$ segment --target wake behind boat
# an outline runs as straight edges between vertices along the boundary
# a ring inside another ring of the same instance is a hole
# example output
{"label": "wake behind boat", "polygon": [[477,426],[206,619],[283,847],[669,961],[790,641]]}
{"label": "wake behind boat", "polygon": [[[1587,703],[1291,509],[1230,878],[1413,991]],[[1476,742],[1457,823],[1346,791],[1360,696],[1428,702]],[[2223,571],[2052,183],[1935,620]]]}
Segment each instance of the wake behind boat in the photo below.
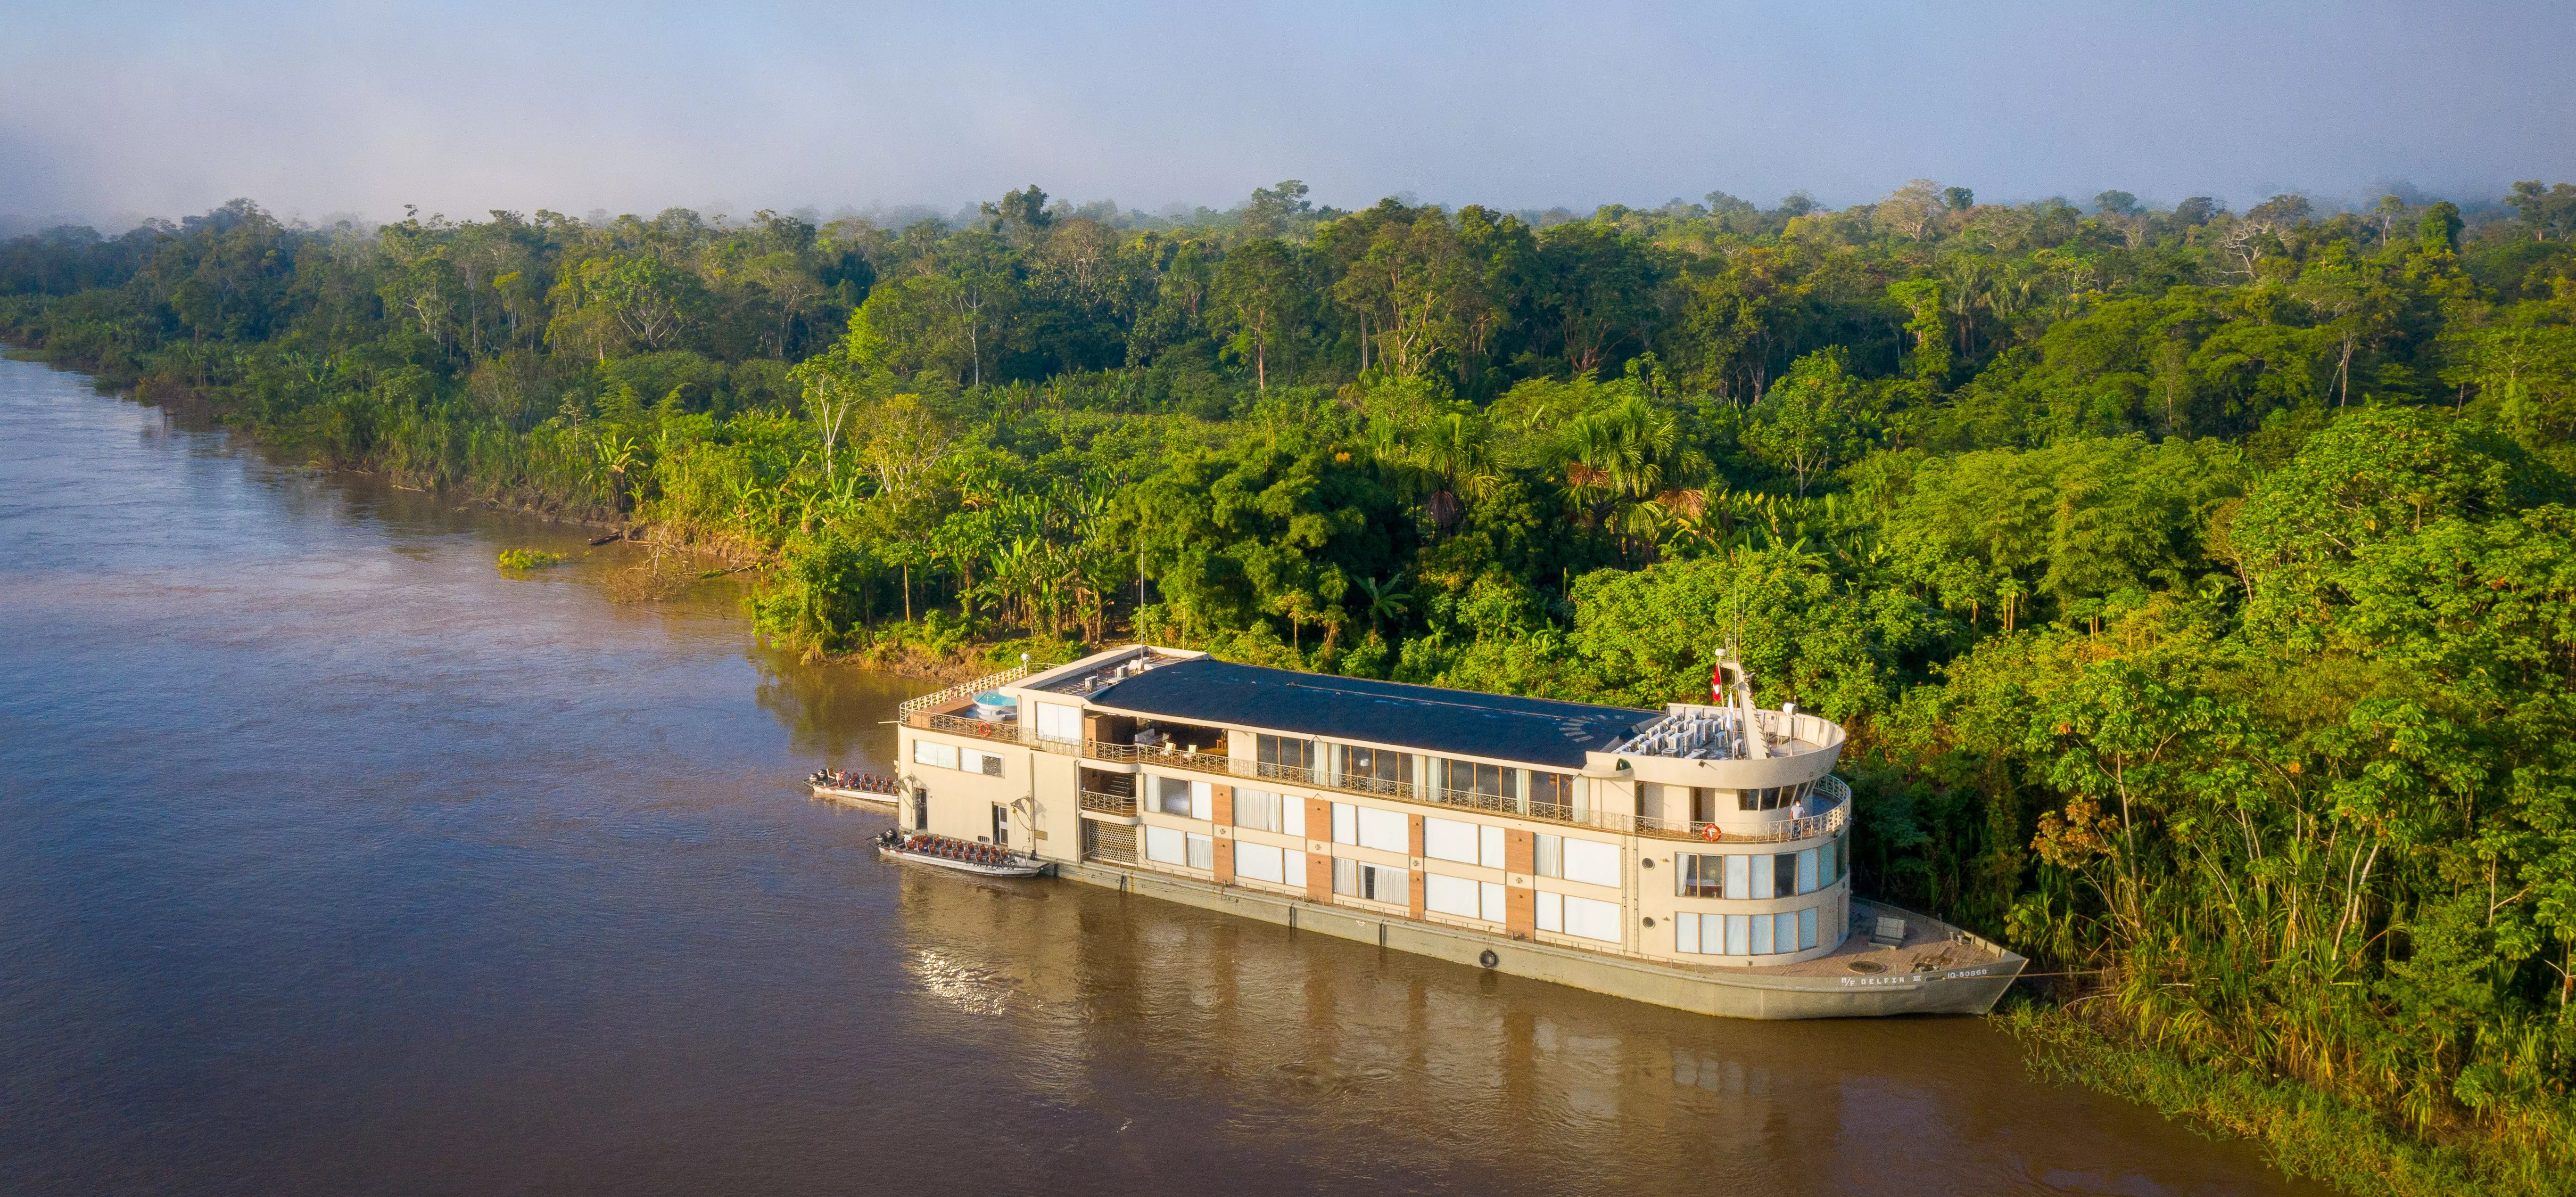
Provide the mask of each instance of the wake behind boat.
{"label": "wake behind boat", "polygon": [[880,854],[892,858],[913,861],[977,875],[996,877],[1030,877],[1040,875],[1048,865],[1043,861],[988,844],[965,841],[943,836],[919,834],[907,835],[890,830],[876,837]]}
{"label": "wake behind boat", "polygon": [[890,806],[896,802],[899,783],[893,778],[842,770],[822,769],[809,776],[808,782],[814,796],[832,798]]}

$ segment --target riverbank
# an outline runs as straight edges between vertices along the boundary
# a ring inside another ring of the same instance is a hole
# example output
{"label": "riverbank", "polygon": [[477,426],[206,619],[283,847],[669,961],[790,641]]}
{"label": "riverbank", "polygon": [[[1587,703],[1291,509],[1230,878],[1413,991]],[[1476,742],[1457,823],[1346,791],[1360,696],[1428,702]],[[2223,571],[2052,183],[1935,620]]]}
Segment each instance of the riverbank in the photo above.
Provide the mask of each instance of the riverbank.
{"label": "riverbank", "polygon": [[2016,1001],[1997,1013],[1995,1021],[2024,1045],[2033,1075],[2134,1101],[2209,1135],[2251,1141],[2286,1175],[2325,1182],[2347,1192],[2414,1197],[2456,1197],[2469,1192],[2494,1197],[2559,1197],[2576,1192],[2576,1176],[2549,1163],[2547,1141],[2511,1140],[2461,1127],[2443,1141],[2428,1142],[2389,1125],[2383,1117],[2306,1084],[2249,1070],[2239,1061],[2195,1060],[2135,1039],[2081,1010],[2086,997],[2055,1007]]}

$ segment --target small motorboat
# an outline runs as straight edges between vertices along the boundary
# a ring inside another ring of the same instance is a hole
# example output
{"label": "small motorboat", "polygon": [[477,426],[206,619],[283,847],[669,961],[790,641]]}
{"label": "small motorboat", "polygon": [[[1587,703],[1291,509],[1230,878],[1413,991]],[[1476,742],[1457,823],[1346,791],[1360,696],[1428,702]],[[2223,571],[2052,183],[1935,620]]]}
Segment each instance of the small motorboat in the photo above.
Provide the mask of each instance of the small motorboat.
{"label": "small motorboat", "polygon": [[899,791],[899,782],[894,778],[842,770],[822,769],[809,776],[808,782],[814,796],[856,801],[890,806],[895,804]]}
{"label": "small motorboat", "polygon": [[878,835],[876,842],[881,855],[988,877],[1030,877],[1039,875],[1046,867],[1045,862],[989,844],[925,834],[907,834],[890,830]]}

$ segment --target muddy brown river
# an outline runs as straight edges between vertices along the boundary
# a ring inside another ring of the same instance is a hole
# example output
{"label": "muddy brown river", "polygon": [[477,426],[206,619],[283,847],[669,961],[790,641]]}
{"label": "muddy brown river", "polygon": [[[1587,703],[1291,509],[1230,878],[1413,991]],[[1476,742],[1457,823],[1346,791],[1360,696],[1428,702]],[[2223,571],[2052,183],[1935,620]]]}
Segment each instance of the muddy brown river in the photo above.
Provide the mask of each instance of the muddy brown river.
{"label": "muddy brown river", "polygon": [[[798,780],[821,763],[890,772],[887,718],[918,683],[780,660],[757,647],[724,581],[662,604],[609,602],[600,579],[638,549],[585,547],[582,532],[266,459],[228,436],[89,389],[80,375],[0,361],[0,1193],[2009,1193],[2292,1193],[2247,1145],[2209,1141],[2134,1105],[2032,1081],[2012,1040],[1975,1018],[1768,1024],[1699,1018],[1058,881],[984,882],[881,863],[865,847],[886,817],[810,802]],[[514,579],[493,568],[503,547],[557,548],[574,562]]]}

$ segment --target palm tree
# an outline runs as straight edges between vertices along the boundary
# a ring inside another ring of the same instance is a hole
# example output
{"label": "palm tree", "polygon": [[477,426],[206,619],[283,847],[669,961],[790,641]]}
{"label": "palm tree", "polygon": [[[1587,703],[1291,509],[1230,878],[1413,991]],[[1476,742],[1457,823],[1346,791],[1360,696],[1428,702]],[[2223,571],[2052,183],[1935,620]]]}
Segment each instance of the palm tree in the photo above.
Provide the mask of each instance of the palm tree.
{"label": "palm tree", "polygon": [[1371,622],[1372,631],[1381,634],[1384,622],[1390,619],[1400,619],[1408,612],[1412,597],[1400,578],[1391,577],[1384,582],[1363,578],[1356,583],[1367,598],[1364,609]]}

